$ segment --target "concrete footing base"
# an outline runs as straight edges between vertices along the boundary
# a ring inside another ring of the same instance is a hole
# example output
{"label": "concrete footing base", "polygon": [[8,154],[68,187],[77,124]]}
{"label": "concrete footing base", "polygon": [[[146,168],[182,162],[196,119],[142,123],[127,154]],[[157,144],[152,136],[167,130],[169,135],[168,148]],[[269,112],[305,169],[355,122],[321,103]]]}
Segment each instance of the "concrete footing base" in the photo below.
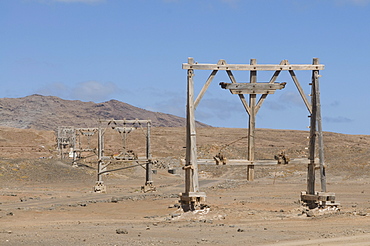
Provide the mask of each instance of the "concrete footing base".
{"label": "concrete footing base", "polygon": [[318,192],[315,194],[307,194],[307,192],[302,190],[301,195],[301,200],[303,204],[311,209],[317,208],[317,207],[321,208],[330,207],[337,207],[341,204],[340,203],[335,201],[335,193],[329,192]]}
{"label": "concrete footing base", "polygon": [[187,193],[180,193],[180,199],[179,201],[184,212],[191,211],[193,211],[197,209],[202,209],[207,206],[205,204],[206,196],[205,192],[189,192]]}
{"label": "concrete footing base", "polygon": [[97,181],[95,186],[94,187],[94,192],[97,193],[106,193],[106,187],[103,181]]}
{"label": "concrete footing base", "polygon": [[156,191],[156,187],[154,186],[152,182],[148,182],[143,186],[141,186],[141,191],[144,193],[150,192],[154,192]]}

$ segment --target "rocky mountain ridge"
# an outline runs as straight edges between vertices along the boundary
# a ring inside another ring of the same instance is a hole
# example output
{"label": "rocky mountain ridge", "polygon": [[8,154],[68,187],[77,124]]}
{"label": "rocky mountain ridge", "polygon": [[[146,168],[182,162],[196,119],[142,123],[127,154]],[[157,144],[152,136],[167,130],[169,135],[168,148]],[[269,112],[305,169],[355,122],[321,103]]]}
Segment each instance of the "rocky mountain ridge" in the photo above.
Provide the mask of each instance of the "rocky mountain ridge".
{"label": "rocky mountain ridge", "polygon": [[[45,96],[34,94],[34,95],[18,98],[0,98],[0,126],[12,127],[14,128],[44,130],[55,130],[60,126],[89,127],[97,127],[100,119],[151,119],[153,127],[184,127],[186,122],[185,118],[159,112],[154,112],[139,108],[117,100],[112,100],[100,103],[89,102],[85,102],[77,100],[66,100],[53,96]],[[206,126],[208,125],[197,122],[198,126]]]}

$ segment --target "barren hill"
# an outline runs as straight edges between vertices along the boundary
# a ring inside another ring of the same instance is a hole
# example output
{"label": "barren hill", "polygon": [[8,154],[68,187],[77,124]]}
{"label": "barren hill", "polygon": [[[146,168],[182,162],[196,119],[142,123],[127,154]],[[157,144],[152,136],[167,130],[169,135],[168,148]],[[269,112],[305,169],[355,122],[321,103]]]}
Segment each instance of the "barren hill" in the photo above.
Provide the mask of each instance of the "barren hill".
{"label": "barren hill", "polygon": [[[53,96],[44,96],[37,94],[21,98],[0,98],[0,109],[1,114],[0,126],[12,127],[17,128],[26,129],[30,128],[40,130],[54,130],[61,126],[88,127],[96,127],[99,119],[150,119],[153,126],[170,127],[180,127],[185,125],[185,119],[172,115],[158,112],[154,112],[143,109],[115,100],[100,103],[88,102],[84,102],[77,100],[66,100]],[[205,126],[207,125],[198,122],[198,126]]]}

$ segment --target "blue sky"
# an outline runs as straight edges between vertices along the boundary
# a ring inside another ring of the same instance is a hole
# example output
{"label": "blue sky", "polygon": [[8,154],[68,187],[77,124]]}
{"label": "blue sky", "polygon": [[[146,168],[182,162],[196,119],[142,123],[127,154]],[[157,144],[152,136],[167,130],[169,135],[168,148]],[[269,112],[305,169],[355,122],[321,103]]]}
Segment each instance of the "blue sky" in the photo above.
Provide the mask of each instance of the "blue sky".
{"label": "blue sky", "polygon": [[[182,63],[186,63],[189,56],[199,63],[216,63],[221,58],[232,64],[246,64],[254,57],[260,64],[277,64],[285,58],[292,64],[311,64],[314,57],[320,58],[320,63],[325,65],[320,82],[323,123],[324,131],[352,134],[370,134],[369,92],[370,50],[370,0],[261,0],[257,1],[241,0],[0,0],[1,57],[0,62],[0,97],[16,98],[33,94],[52,95],[67,99],[100,102],[115,99],[149,110],[185,116],[186,92],[186,70],[182,70]],[[257,128],[263,128],[307,130],[309,123],[308,113],[288,73],[283,71],[277,82],[288,82],[286,88],[268,96],[257,116]],[[220,71],[196,110],[196,119],[213,126],[224,127],[248,127],[248,116],[237,96],[219,88],[219,81],[229,82],[225,72]],[[211,72],[196,70],[195,87],[198,92]],[[309,95],[310,72],[297,72],[300,83]],[[235,72],[237,82],[249,82],[249,72]],[[258,72],[258,82],[268,81],[273,72]]]}

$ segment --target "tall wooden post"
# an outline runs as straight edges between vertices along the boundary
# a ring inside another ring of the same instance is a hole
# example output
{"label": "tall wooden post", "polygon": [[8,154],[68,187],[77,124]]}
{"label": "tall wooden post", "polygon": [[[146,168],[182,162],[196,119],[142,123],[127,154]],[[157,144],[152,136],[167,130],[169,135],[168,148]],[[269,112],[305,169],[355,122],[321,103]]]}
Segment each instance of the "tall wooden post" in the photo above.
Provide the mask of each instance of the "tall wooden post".
{"label": "tall wooden post", "polygon": [[153,181],[152,180],[152,161],[150,141],[151,126],[151,122],[149,120],[147,123],[146,143],[146,157],[147,161],[146,166],[146,180],[145,185],[148,186],[152,186]]}
{"label": "tall wooden post", "polygon": [[62,153],[61,148],[61,127],[58,127],[57,134],[57,145],[58,153],[61,158],[62,159],[63,159],[61,153]]}
{"label": "tall wooden post", "polygon": [[[249,116],[248,137],[248,159],[251,163],[247,168],[247,180],[252,181],[254,180],[254,166],[253,161],[254,163],[255,147],[255,133],[256,111],[256,94],[250,94],[249,97],[249,107],[250,111]],[[257,83],[257,71],[255,70],[251,70],[250,73],[250,83]],[[251,59],[250,61],[250,65],[255,65],[256,63],[256,59]]]}
{"label": "tall wooden post", "polygon": [[[197,176],[198,175],[194,176],[194,171],[197,166],[197,158],[196,137],[195,120],[194,97],[194,84],[193,80],[194,70],[189,68],[188,72],[187,81],[188,81],[187,86],[188,93],[187,98],[187,121],[186,136],[187,140],[186,153],[186,164],[185,168],[186,182],[185,192],[187,193],[190,192],[199,190]],[[193,64],[195,62],[191,59],[189,59],[189,64]]]}
{"label": "tall wooden post", "polygon": [[[307,192],[301,193],[301,200],[307,204],[309,208],[315,208],[318,206],[324,207],[328,205],[333,206],[338,206],[338,203],[335,203],[335,193],[326,193],[326,179],[324,159],[324,155],[323,134],[322,130],[321,109],[319,86],[319,70],[317,68],[312,70],[311,97],[311,108],[310,133],[309,156],[310,161],[308,165],[307,184]],[[316,135],[318,138],[319,164],[320,170],[321,192],[315,192],[315,160],[316,148],[315,144],[316,140]],[[319,65],[319,59],[314,57],[313,61],[313,65]]]}
{"label": "tall wooden post", "polygon": [[98,134],[98,168],[97,181],[100,182],[102,181],[102,175],[100,174],[103,170],[102,169],[103,163],[102,159],[103,153],[102,154],[103,150],[102,146],[103,142],[103,136],[102,129],[103,128],[99,127]]}
{"label": "tall wooden post", "polygon": [[[180,200],[184,211],[192,210],[202,202],[204,201],[206,196],[204,192],[199,192],[198,170],[197,157],[196,139],[195,116],[194,93],[194,80],[193,82],[194,70],[192,69],[188,69],[187,74],[187,93],[186,130],[186,162],[184,167],[185,173],[185,192],[180,195]],[[193,58],[188,58],[188,64],[192,65],[194,62]]]}
{"label": "tall wooden post", "polygon": [[[72,155],[72,166],[74,167],[78,167],[77,160],[77,150],[76,152],[77,146],[77,142],[76,144],[77,138],[77,134],[75,128],[73,131],[73,138]],[[77,149],[80,149],[80,145],[79,148]]]}
{"label": "tall wooden post", "polygon": [[[314,85],[314,95],[316,102],[316,120],[317,124],[318,146],[319,155],[320,171],[321,192],[326,192],[326,179],[325,166],[324,151],[323,134],[322,127],[321,106],[320,98],[319,81],[319,70],[313,70],[313,76],[312,81]],[[313,65],[315,65],[319,64],[319,59],[314,57],[313,61]]]}
{"label": "tall wooden post", "polygon": [[[316,137],[317,115],[317,107],[316,86],[316,73],[314,69],[312,73],[311,94],[311,105],[312,109],[310,117],[310,130],[309,141],[309,160],[307,176],[307,191],[309,195],[314,195],[315,193],[315,164],[316,142]],[[316,62],[314,59],[314,63]]]}
{"label": "tall wooden post", "polygon": [[94,192],[100,193],[104,193],[106,192],[106,188],[102,179],[102,175],[101,172],[103,172],[105,170],[104,165],[104,163],[102,159],[104,151],[104,134],[102,129],[100,125],[99,127],[98,132],[98,171],[96,184],[94,187]]}

